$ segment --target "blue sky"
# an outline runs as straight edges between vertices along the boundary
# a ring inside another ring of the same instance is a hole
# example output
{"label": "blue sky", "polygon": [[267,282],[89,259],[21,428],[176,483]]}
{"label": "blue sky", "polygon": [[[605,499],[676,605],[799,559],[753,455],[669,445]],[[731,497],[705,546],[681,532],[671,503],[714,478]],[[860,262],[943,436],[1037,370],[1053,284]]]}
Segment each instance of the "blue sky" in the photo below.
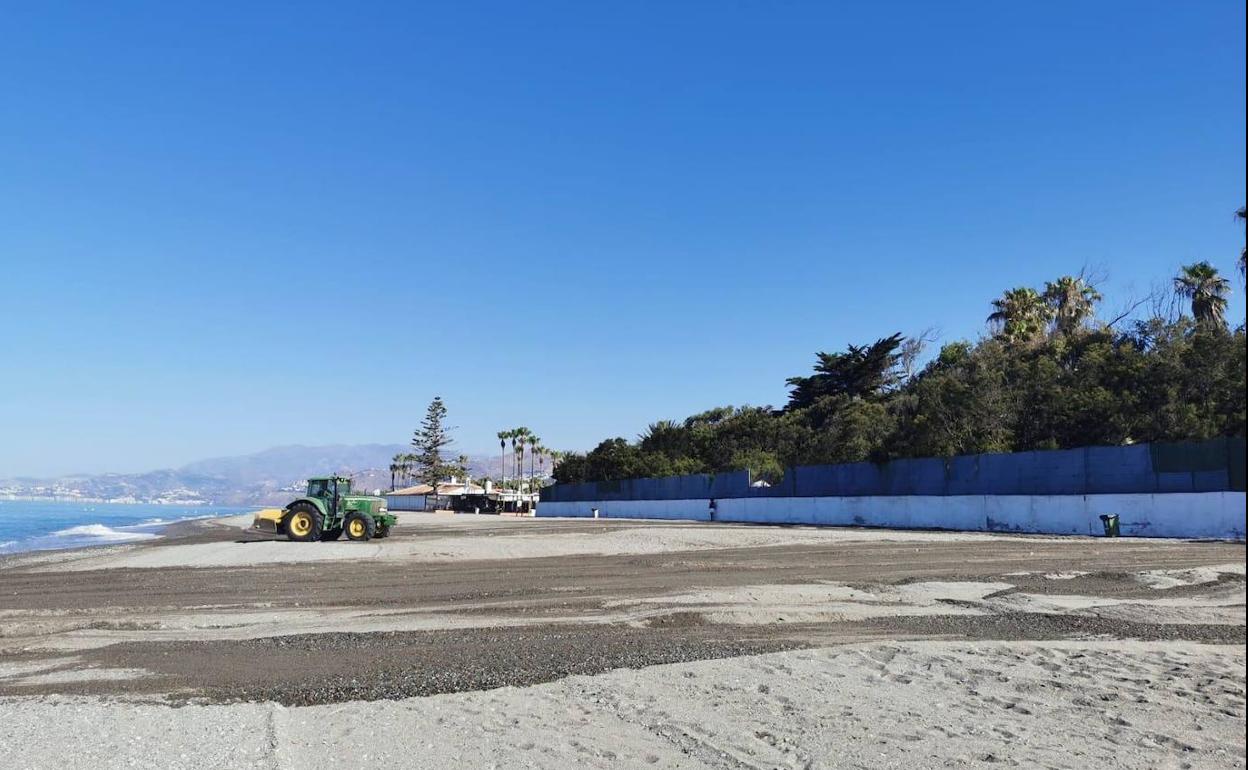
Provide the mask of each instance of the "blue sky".
{"label": "blue sky", "polygon": [[[1229,274],[1244,238],[1231,216],[1245,198],[1245,11],[1243,2],[980,3],[5,3],[0,16],[0,258],[7,287],[0,311],[0,475],[142,470],[288,443],[406,442],[434,394],[446,399],[461,450],[491,451],[496,430],[525,423],[554,448],[590,448],[603,436],[635,436],[654,418],[678,418],[714,405],[783,403],[785,377],[807,371],[815,351],[938,326],[944,340],[978,336],[994,295],[1091,265],[1105,272],[1109,310],[1166,279],[1181,262],[1207,258]],[[1243,319],[1242,282],[1236,277],[1231,319]]]}

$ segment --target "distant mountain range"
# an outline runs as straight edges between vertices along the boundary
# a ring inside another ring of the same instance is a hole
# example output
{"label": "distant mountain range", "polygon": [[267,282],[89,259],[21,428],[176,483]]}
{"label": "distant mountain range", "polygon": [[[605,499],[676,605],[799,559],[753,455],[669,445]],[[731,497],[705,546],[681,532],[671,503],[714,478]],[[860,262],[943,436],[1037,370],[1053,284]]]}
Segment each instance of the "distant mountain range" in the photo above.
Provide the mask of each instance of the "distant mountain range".
{"label": "distant mountain range", "polygon": [[[131,474],[74,475],[45,479],[19,478],[0,480],[0,498],[79,499],[97,501],[181,503],[245,506],[282,504],[303,487],[305,478],[336,473],[351,476],[360,490],[387,490],[390,485],[389,465],[394,454],[412,451],[410,447],[398,444],[366,444],[362,445],[281,446],[246,455],[205,459],[178,468]],[[469,456],[469,470],[473,477],[491,476],[497,478],[502,462],[499,456]]]}

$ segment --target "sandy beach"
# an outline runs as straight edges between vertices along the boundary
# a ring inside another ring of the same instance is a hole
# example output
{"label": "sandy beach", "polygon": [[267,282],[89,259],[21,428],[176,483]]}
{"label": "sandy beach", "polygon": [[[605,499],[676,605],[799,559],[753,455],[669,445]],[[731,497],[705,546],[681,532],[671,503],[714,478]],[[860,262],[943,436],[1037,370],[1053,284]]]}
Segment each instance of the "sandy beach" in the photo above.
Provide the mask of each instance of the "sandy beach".
{"label": "sandy beach", "polygon": [[1242,543],[1076,538],[607,520],[557,520],[405,513],[392,538],[368,543],[290,543],[250,534],[247,517],[183,524],[157,540],[100,548],[10,556],[0,562],[0,748],[12,767],[759,767],[1100,766],[1127,767],[1243,767],[1245,760],[1245,551]]}

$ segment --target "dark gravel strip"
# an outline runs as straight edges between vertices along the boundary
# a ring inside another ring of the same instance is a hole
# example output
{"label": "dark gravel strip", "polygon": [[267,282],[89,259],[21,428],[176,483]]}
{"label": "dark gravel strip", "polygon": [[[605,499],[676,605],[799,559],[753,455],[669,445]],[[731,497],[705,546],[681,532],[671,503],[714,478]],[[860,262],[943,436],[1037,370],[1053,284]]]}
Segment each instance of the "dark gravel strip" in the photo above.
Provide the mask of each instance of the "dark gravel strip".
{"label": "dark gravel strip", "polygon": [[883,618],[844,625],[855,627],[873,636],[878,635],[896,639],[918,639],[947,638],[973,640],[1019,641],[1029,640],[1040,641],[1105,638],[1150,641],[1188,641],[1210,644],[1246,644],[1245,625],[1167,624],[1151,624],[1080,615],[1066,615],[1015,612],[980,616],[942,615]]}
{"label": "dark gravel strip", "polygon": [[82,653],[85,665],[145,669],[153,675],[133,680],[63,683],[53,686],[0,685],[0,695],[62,694],[167,694],[175,701],[204,699],[215,702],[274,701],[289,705],[307,705],[356,700],[393,699],[543,683],[574,675],[593,675],[616,669],[757,654],[804,647],[805,642],[739,629],[685,622],[660,630],[622,626],[591,625],[408,632],[336,633],[276,637],[237,641],[154,643],[124,643]]}
{"label": "dark gravel strip", "polygon": [[593,675],[615,669],[730,657],[863,641],[887,642],[926,639],[994,641],[1094,639],[1182,640],[1204,643],[1245,644],[1244,625],[1144,624],[1084,616],[1018,613],[984,616],[930,616],[890,618],[848,623],[741,626],[709,624],[695,612],[655,619],[648,628],[612,625],[584,625],[399,632],[313,634],[232,641],[120,644],[81,653],[87,665],[146,669],[154,674],[140,679],[37,686],[0,685],[0,695],[57,693],[169,695],[175,702],[195,699],[222,702],[273,700],[290,706],[359,700],[392,699],[537,684],[575,675]]}

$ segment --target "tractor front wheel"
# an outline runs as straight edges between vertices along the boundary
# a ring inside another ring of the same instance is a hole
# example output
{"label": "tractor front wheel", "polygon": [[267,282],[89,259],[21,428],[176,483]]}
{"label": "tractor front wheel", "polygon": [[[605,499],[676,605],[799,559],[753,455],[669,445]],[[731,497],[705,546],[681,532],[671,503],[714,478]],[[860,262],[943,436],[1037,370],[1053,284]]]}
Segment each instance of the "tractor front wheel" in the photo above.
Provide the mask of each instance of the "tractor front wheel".
{"label": "tractor front wheel", "polygon": [[384,538],[389,536],[391,528],[387,525],[380,525],[376,528],[375,537],[380,538]]}
{"label": "tractor front wheel", "polygon": [[322,533],[322,518],[319,511],[313,506],[307,503],[297,503],[291,507],[284,524],[285,533],[291,541],[302,542],[307,542],[319,540]]}
{"label": "tractor front wheel", "polygon": [[349,540],[356,541],[366,541],[372,538],[376,532],[376,525],[372,517],[367,514],[359,512],[353,512],[348,514],[344,522],[344,530]]}

